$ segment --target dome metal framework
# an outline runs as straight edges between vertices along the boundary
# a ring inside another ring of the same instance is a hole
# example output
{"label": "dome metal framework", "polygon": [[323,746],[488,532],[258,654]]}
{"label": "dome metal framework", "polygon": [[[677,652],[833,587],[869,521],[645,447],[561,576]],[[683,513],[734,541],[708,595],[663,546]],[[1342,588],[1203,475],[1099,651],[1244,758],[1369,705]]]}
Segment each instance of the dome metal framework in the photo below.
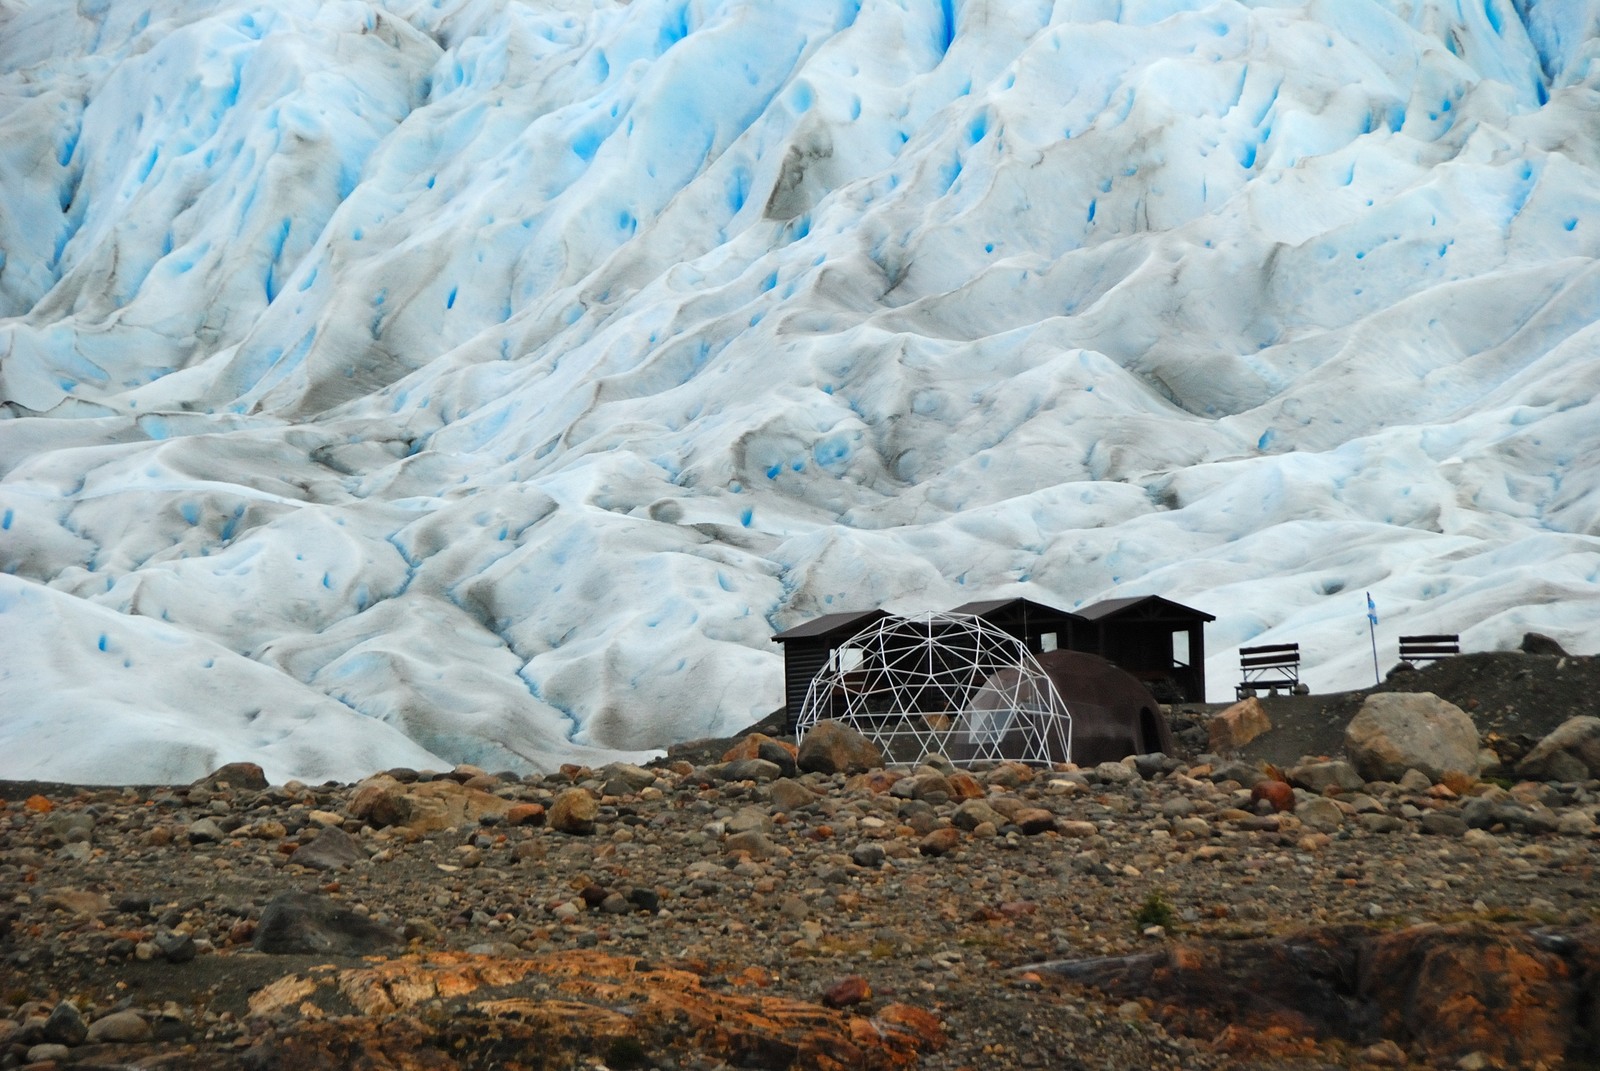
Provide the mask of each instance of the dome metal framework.
{"label": "dome metal framework", "polygon": [[891,764],[915,764],[936,753],[959,763],[1012,760],[1038,765],[1071,760],[1071,716],[1050,678],[1022,642],[976,616],[935,612],[912,617],[890,617],[872,624],[838,647],[810,684],[796,727],[801,737],[821,720],[832,719],[851,726],[881,746]]}

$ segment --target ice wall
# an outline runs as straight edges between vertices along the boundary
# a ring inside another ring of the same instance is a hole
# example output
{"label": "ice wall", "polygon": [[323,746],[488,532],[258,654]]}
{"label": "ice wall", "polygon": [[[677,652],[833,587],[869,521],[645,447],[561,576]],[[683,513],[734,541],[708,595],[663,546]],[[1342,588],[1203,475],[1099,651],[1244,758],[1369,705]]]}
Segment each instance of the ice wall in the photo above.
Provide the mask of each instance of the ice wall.
{"label": "ice wall", "polygon": [[911,611],[1015,594],[1065,606],[1151,591],[1210,610],[1213,690],[1224,694],[1240,643],[1298,640],[1317,689],[1370,680],[1364,593],[1378,601],[1385,659],[1400,632],[1460,631],[1467,647],[1506,647],[1534,628],[1586,653],[1600,650],[1600,274],[1599,3],[1544,0],[1326,0],[1291,6],[1195,0],[424,2],[3,0],[0,18],[0,563],[0,775],[122,780],[195,776],[213,759],[256,758],[277,776],[346,776],[393,763],[529,768],[609,757],[739,728],[782,701],[774,631],[819,613],[884,604]]}

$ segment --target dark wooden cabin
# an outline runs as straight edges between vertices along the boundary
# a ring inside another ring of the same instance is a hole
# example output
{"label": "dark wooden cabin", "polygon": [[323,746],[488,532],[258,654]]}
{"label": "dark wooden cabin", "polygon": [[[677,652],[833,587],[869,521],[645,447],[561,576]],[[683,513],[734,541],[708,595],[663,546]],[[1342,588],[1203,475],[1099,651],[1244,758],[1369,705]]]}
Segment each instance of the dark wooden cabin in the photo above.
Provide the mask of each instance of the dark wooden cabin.
{"label": "dark wooden cabin", "polygon": [[1206,696],[1204,626],[1216,617],[1156,595],[1102,601],[1075,611],[1083,626],[1073,633],[1072,649],[1099,655],[1142,681],[1161,702],[1203,702]]}
{"label": "dark wooden cabin", "polygon": [[1078,633],[1084,631],[1088,624],[1075,614],[1023,598],[970,602],[954,608],[951,613],[979,617],[996,628],[1021,641],[1031,653],[1038,655],[1051,650],[1076,650],[1074,640]]}
{"label": "dark wooden cabin", "polygon": [[[1214,616],[1155,595],[1102,601],[1072,613],[1022,598],[968,602],[949,612],[975,616],[1023,642],[1035,656],[1055,649],[1097,654],[1139,680],[1163,703],[1205,701],[1204,627]],[[773,639],[784,646],[786,731],[794,732],[811,682],[852,636],[892,615],[881,609],[824,615],[778,634]]]}
{"label": "dark wooden cabin", "polygon": [[785,732],[794,733],[811,682],[829,663],[835,651],[855,634],[892,615],[881,609],[828,614],[774,635],[773,640],[783,645],[785,664]]}

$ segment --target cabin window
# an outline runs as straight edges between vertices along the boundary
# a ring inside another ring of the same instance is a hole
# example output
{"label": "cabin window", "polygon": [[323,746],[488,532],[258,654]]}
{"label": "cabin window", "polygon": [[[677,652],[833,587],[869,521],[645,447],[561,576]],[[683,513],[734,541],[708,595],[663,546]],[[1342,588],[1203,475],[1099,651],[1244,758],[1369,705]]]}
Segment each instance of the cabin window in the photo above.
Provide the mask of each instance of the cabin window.
{"label": "cabin window", "polygon": [[1052,632],[1040,634],[1040,649],[1042,653],[1052,652],[1058,649],[1058,638],[1057,633]]}
{"label": "cabin window", "polygon": [[1187,631],[1172,632],[1172,649],[1171,653],[1173,665],[1186,666],[1190,665],[1191,654],[1190,649],[1190,638]]}
{"label": "cabin window", "polygon": [[864,662],[865,654],[863,648],[849,647],[844,647],[836,650],[833,655],[834,669],[847,672],[859,668]]}

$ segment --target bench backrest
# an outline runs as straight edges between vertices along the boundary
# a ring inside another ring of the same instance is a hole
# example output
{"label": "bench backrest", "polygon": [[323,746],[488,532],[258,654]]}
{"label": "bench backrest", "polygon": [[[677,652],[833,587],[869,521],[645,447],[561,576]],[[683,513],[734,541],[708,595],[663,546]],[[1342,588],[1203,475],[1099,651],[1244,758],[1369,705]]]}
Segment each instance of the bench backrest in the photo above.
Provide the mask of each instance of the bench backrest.
{"label": "bench backrest", "polygon": [[1297,667],[1300,660],[1298,643],[1240,647],[1240,668],[1245,671],[1261,669]]}
{"label": "bench backrest", "polygon": [[1442,658],[1459,654],[1459,635],[1431,635],[1403,636],[1399,638],[1400,657],[1402,660]]}

